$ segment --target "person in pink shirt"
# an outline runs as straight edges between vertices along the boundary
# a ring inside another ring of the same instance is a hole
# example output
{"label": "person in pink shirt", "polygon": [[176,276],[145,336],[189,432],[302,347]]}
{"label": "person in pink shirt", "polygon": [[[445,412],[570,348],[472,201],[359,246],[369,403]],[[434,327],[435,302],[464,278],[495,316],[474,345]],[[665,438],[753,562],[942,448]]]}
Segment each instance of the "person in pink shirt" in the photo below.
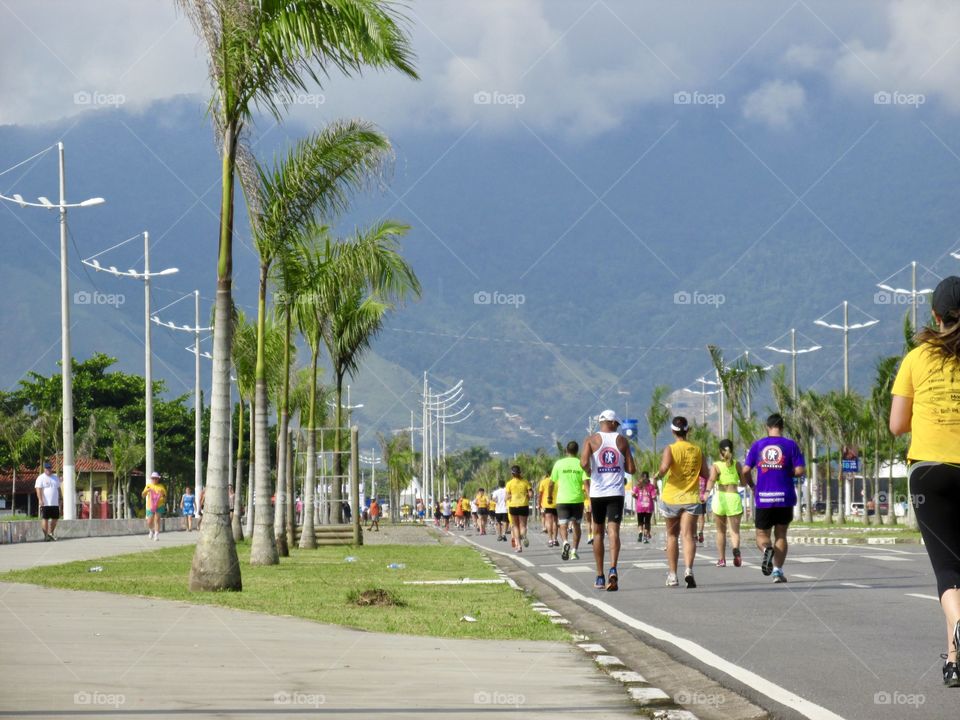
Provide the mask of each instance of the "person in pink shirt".
{"label": "person in pink shirt", "polygon": [[635,501],[635,507],[638,525],[638,542],[649,543],[651,536],[651,519],[655,506],[657,494],[657,487],[650,482],[648,472],[643,472],[640,477],[640,481],[635,485],[632,491]]}

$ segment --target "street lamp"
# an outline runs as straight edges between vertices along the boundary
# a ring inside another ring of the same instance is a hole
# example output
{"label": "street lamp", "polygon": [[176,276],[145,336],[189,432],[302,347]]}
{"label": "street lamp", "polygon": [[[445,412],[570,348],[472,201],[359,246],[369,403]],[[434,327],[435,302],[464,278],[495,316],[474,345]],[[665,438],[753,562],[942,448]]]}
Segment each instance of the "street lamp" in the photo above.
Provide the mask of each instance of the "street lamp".
{"label": "street lamp", "polygon": [[370,498],[376,498],[376,484],[375,467],[383,461],[376,453],[376,449],[374,448],[369,456],[359,455],[360,462],[370,464],[371,468],[371,489]]}
{"label": "street lamp", "polygon": [[880,322],[855,306],[853,307],[871,319],[862,323],[849,324],[848,315],[849,304],[847,300],[842,302],[843,312],[843,325],[829,323],[823,319],[837,308],[835,308],[813,322],[816,324],[831,329],[839,330],[843,331],[843,354],[844,376],[844,395],[849,394],[849,348],[848,335],[850,330],[863,329],[870,327]]}
{"label": "street lamp", "polygon": [[[67,215],[67,208],[89,207],[105,203],[102,197],[89,198],[78,203],[66,203],[64,143],[58,141],[59,201],[56,205],[46,197],[40,196],[37,203],[27,201],[19,194],[14,194],[10,197],[0,194],[0,199],[16,203],[21,207],[33,207],[59,211],[60,240],[61,340],[62,412],[62,470],[64,519],[76,519],[76,501],[73,417],[72,372],[72,359],[70,341],[70,326]],[[32,157],[38,157],[50,150],[53,146]]]}
{"label": "street lamp", "polygon": [[624,420],[629,419],[629,400],[630,392],[627,390],[618,390],[617,394],[621,396],[625,396],[625,409]]}
{"label": "street lamp", "polygon": [[104,272],[119,277],[133,278],[144,282],[145,302],[144,324],[145,328],[145,476],[149,479],[154,471],[154,442],[152,370],[151,333],[151,295],[150,286],[152,278],[171,275],[178,272],[178,268],[167,268],[158,272],[151,272],[150,267],[149,242],[149,233],[145,231],[142,234],[144,242],[144,269],[142,273],[135,270],[120,271],[115,266],[103,267],[95,258],[136,238],[136,236],[83,260],[83,264],[93,268],[98,272]]}
{"label": "street lamp", "polygon": [[[915,331],[917,327],[917,313],[918,297],[934,292],[932,288],[925,288],[917,291],[917,261],[912,261],[908,266],[905,266],[885,280],[877,284],[878,287],[894,295],[905,295],[910,296],[912,325]],[[911,267],[911,289],[896,288],[889,285],[887,281],[894,277],[908,267]],[[956,253],[950,253],[954,258],[960,258],[960,254]],[[927,268],[923,268],[932,274],[934,274]]]}
{"label": "street lamp", "polygon": [[700,384],[701,388],[699,391],[684,387],[684,391],[692,394],[701,396],[702,400],[701,417],[701,424],[706,425],[706,402],[707,396],[720,394],[720,390],[712,390],[708,391],[705,389],[707,385],[715,386],[719,383],[709,380],[702,376],[693,381]]}
{"label": "street lamp", "polygon": [[[155,313],[150,319],[156,324],[177,331],[194,333],[194,344],[191,351],[195,354],[195,491],[197,499],[197,515],[199,518],[199,499],[203,484],[202,477],[202,444],[201,421],[202,407],[200,389],[200,360],[201,356],[213,359],[209,353],[201,353],[200,346],[200,333],[211,331],[213,327],[200,327],[199,310],[199,289],[193,292],[195,311],[195,326],[177,325],[172,322],[164,322]],[[160,312],[189,297],[188,293],[156,312]]]}
{"label": "street lamp", "polygon": [[777,348],[772,345],[765,346],[767,350],[791,355],[791,390],[793,399],[796,400],[798,391],[797,378],[797,355],[813,352],[823,348],[815,344],[805,348],[797,349],[796,344],[796,329],[790,329],[791,342],[790,349]]}

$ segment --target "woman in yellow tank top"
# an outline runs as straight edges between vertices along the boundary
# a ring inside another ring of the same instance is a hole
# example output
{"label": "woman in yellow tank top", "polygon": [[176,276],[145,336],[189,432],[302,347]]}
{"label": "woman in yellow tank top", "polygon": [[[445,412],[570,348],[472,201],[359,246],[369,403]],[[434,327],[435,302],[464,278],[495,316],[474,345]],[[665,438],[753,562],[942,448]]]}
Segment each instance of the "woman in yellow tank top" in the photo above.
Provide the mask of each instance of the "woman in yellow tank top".
{"label": "woman in yellow tank top", "polygon": [[661,495],[660,509],[666,521],[668,573],[666,583],[668,587],[678,586],[677,572],[679,555],[679,538],[682,533],[684,539],[685,583],[688,588],[696,588],[693,567],[696,550],[696,532],[697,517],[702,511],[699,481],[701,475],[706,477],[708,471],[704,457],[699,448],[686,440],[689,427],[686,417],[678,416],[673,418],[670,426],[676,441],[664,448],[659,469],[654,481],[666,477]]}

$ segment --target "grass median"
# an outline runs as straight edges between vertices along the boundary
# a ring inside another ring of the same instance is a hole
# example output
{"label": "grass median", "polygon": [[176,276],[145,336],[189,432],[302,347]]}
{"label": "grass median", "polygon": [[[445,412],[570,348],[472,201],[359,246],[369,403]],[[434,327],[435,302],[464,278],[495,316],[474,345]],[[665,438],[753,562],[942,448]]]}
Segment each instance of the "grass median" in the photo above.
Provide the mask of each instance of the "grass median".
{"label": "grass median", "polygon": [[[476,550],[461,547],[391,545],[352,547],[323,547],[316,550],[295,550],[277,566],[249,567],[249,541],[238,544],[244,585],[242,592],[190,593],[186,585],[194,550],[192,545],[9,572],[0,575],[0,581],[27,583],[63,589],[97,591],[209,604],[282,616],[292,616],[371,631],[457,638],[559,640],[569,639],[569,633],[532,610],[525,595],[502,584],[442,585],[409,585],[404,582],[469,579],[498,579]],[[388,568],[390,564],[406,566],[398,569]],[[91,572],[91,567],[101,567],[103,571]]]}

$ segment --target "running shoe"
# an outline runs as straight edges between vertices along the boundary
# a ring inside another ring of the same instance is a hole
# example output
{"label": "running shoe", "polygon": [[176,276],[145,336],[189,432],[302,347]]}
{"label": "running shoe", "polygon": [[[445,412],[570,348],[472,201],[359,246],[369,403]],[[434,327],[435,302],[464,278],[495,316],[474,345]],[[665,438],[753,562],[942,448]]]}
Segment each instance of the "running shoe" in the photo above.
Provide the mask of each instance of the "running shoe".
{"label": "running shoe", "polygon": [[690,589],[696,588],[697,586],[693,573],[690,569],[685,572],[684,578],[687,588]]}
{"label": "running shoe", "polygon": [[773,546],[767,546],[764,550],[761,565],[761,573],[766,576],[770,576],[773,569],[774,551]]}
{"label": "running shoe", "polygon": [[742,567],[742,562],[741,553],[739,548],[733,548],[733,562],[735,567]]}
{"label": "running shoe", "polygon": [[774,568],[772,572],[773,582],[776,584],[786,583],[787,580],[781,568]]}
{"label": "running shoe", "polygon": [[575,549],[571,551],[570,558],[573,560],[578,560],[579,558],[577,551]]}
{"label": "running shoe", "polygon": [[522,542],[524,547],[529,547],[529,542],[528,538],[525,534],[522,538]]}
{"label": "running shoe", "polygon": [[603,575],[598,575],[596,578],[594,587],[601,590],[605,589],[606,583]]}
{"label": "running shoe", "polygon": [[561,554],[561,559],[565,561],[569,560],[571,551],[571,546],[569,542],[564,542]]}
{"label": "running shoe", "polygon": [[650,543],[650,537],[648,537],[644,538],[644,540],[645,545]]}
{"label": "running shoe", "polygon": [[49,534],[45,534],[44,537],[44,542],[47,542],[52,540],[52,538]]}
{"label": "running shoe", "polygon": [[618,575],[616,567],[611,567],[608,572],[608,582],[606,590],[613,592],[618,590]]}
{"label": "running shoe", "polygon": [[721,568],[726,567],[726,563],[725,559],[718,559],[716,563],[716,567],[720,567]]}
{"label": "running shoe", "polygon": [[704,542],[704,535],[701,531],[698,535],[697,540],[701,546]]}
{"label": "running shoe", "polygon": [[[952,688],[960,687],[960,671],[956,662],[945,662],[942,669],[944,686]],[[941,658],[946,659],[947,655],[945,654],[941,654]]]}
{"label": "running shoe", "polygon": [[587,542],[588,545],[592,545],[594,541],[594,538],[590,537]]}
{"label": "running shoe", "polygon": [[677,587],[679,584],[676,574],[672,573],[668,573],[666,580],[666,587]]}
{"label": "running shoe", "polygon": [[637,543],[642,543],[644,540],[642,533],[638,535]]}
{"label": "running shoe", "polygon": [[55,534],[51,532],[49,535],[50,540],[53,541],[57,541],[58,539],[55,535]]}

